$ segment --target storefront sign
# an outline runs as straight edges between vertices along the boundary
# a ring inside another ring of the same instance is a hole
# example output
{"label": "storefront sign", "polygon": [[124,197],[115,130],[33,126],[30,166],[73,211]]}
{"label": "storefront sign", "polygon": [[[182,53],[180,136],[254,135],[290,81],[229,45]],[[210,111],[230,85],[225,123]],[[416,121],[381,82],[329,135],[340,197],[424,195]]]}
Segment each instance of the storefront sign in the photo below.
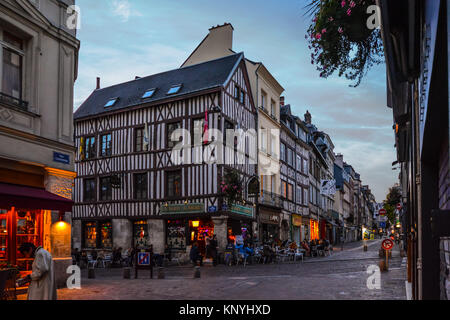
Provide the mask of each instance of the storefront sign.
{"label": "storefront sign", "polygon": [[254,209],[253,207],[238,205],[232,205],[230,209],[230,212],[248,217],[253,218],[254,216]]}
{"label": "storefront sign", "polygon": [[261,223],[275,224],[279,224],[280,220],[280,219],[279,215],[273,214],[267,214],[261,213],[260,216]]}
{"label": "storefront sign", "polygon": [[160,210],[161,214],[183,214],[200,213],[204,213],[205,209],[205,207],[203,203],[191,203],[189,204],[174,204],[162,205]]}
{"label": "storefront sign", "polygon": [[53,161],[65,164],[70,164],[70,156],[68,155],[56,152],[54,152],[53,155]]}
{"label": "storefront sign", "polygon": [[301,227],[302,225],[302,217],[298,215],[292,214],[292,225],[296,227]]}

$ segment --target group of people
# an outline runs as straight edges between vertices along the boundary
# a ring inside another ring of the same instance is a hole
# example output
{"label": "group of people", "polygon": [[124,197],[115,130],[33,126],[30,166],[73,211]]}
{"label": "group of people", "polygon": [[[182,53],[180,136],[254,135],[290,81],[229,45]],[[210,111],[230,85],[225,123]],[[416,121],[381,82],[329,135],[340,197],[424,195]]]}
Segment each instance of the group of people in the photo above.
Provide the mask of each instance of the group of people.
{"label": "group of people", "polygon": [[[208,234],[205,234],[205,252],[206,258],[212,258],[213,262],[213,266],[217,266],[217,250],[218,244],[216,235],[209,236]],[[200,251],[198,242],[194,242],[191,248],[190,253],[190,259],[194,266],[197,266],[198,264],[203,265],[203,259],[205,258],[201,253]]]}
{"label": "group of people", "polygon": [[[136,250],[133,248],[129,248],[124,251],[120,246],[119,248],[113,248],[112,253],[112,258],[111,262],[112,266],[119,266],[119,267],[124,265],[128,266],[132,266]],[[88,253],[85,251],[81,251],[77,248],[72,250],[72,254],[74,261],[77,265],[81,266],[82,264],[86,266],[88,265]],[[100,251],[98,252],[94,250],[91,253],[93,260],[100,260],[105,259],[106,255],[104,251]]]}
{"label": "group of people", "polygon": [[329,240],[325,239],[315,240],[314,239],[309,242],[305,240],[304,239],[301,243],[301,247],[306,251],[306,255],[311,257],[318,256],[319,252],[323,252],[327,250],[332,250]]}

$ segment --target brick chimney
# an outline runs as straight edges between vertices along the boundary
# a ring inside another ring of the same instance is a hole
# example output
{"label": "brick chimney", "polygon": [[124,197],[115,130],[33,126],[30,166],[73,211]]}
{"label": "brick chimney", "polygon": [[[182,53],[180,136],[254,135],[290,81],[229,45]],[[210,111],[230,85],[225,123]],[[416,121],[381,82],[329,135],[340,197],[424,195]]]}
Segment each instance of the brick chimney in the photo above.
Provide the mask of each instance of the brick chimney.
{"label": "brick chimney", "polygon": [[97,90],[101,88],[100,83],[101,85],[101,81],[100,77],[97,77],[97,83],[96,88]]}
{"label": "brick chimney", "polygon": [[280,105],[281,107],[285,105],[285,98],[286,97],[282,96],[280,98]]}
{"label": "brick chimney", "polygon": [[312,117],[310,113],[309,112],[308,110],[304,116],[306,124],[311,124],[312,122]]}

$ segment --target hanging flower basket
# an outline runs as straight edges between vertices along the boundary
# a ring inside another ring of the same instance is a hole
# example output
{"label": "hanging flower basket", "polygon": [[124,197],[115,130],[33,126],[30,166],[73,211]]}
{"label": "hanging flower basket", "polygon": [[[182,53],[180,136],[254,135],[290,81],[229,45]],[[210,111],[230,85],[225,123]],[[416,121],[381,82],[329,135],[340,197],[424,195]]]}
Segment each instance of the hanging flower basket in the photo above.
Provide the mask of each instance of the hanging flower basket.
{"label": "hanging flower basket", "polygon": [[224,179],[221,183],[220,187],[222,195],[224,196],[225,200],[229,206],[237,202],[242,200],[242,182],[240,176],[238,172],[234,170],[231,170],[225,173]]}
{"label": "hanging flower basket", "polygon": [[312,52],[311,57],[311,63],[316,65],[321,77],[326,78],[337,71],[339,76],[344,76],[350,80],[356,80],[354,87],[359,85],[363,77],[373,65],[383,62],[383,49],[381,35],[379,30],[368,26],[370,16],[367,12],[368,7],[375,4],[375,0],[310,0],[309,11],[314,17],[305,37],[309,43],[309,48]]}

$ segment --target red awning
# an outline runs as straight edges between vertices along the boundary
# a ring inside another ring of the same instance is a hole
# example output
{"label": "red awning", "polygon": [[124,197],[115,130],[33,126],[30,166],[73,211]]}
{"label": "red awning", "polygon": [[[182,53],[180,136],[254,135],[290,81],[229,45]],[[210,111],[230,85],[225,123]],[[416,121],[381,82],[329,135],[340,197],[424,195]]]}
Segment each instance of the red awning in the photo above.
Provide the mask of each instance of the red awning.
{"label": "red awning", "polygon": [[42,210],[50,210],[68,212],[72,212],[73,201],[51,193],[43,189],[25,186],[1,183],[0,184],[0,208],[7,209],[13,207],[21,209]]}

